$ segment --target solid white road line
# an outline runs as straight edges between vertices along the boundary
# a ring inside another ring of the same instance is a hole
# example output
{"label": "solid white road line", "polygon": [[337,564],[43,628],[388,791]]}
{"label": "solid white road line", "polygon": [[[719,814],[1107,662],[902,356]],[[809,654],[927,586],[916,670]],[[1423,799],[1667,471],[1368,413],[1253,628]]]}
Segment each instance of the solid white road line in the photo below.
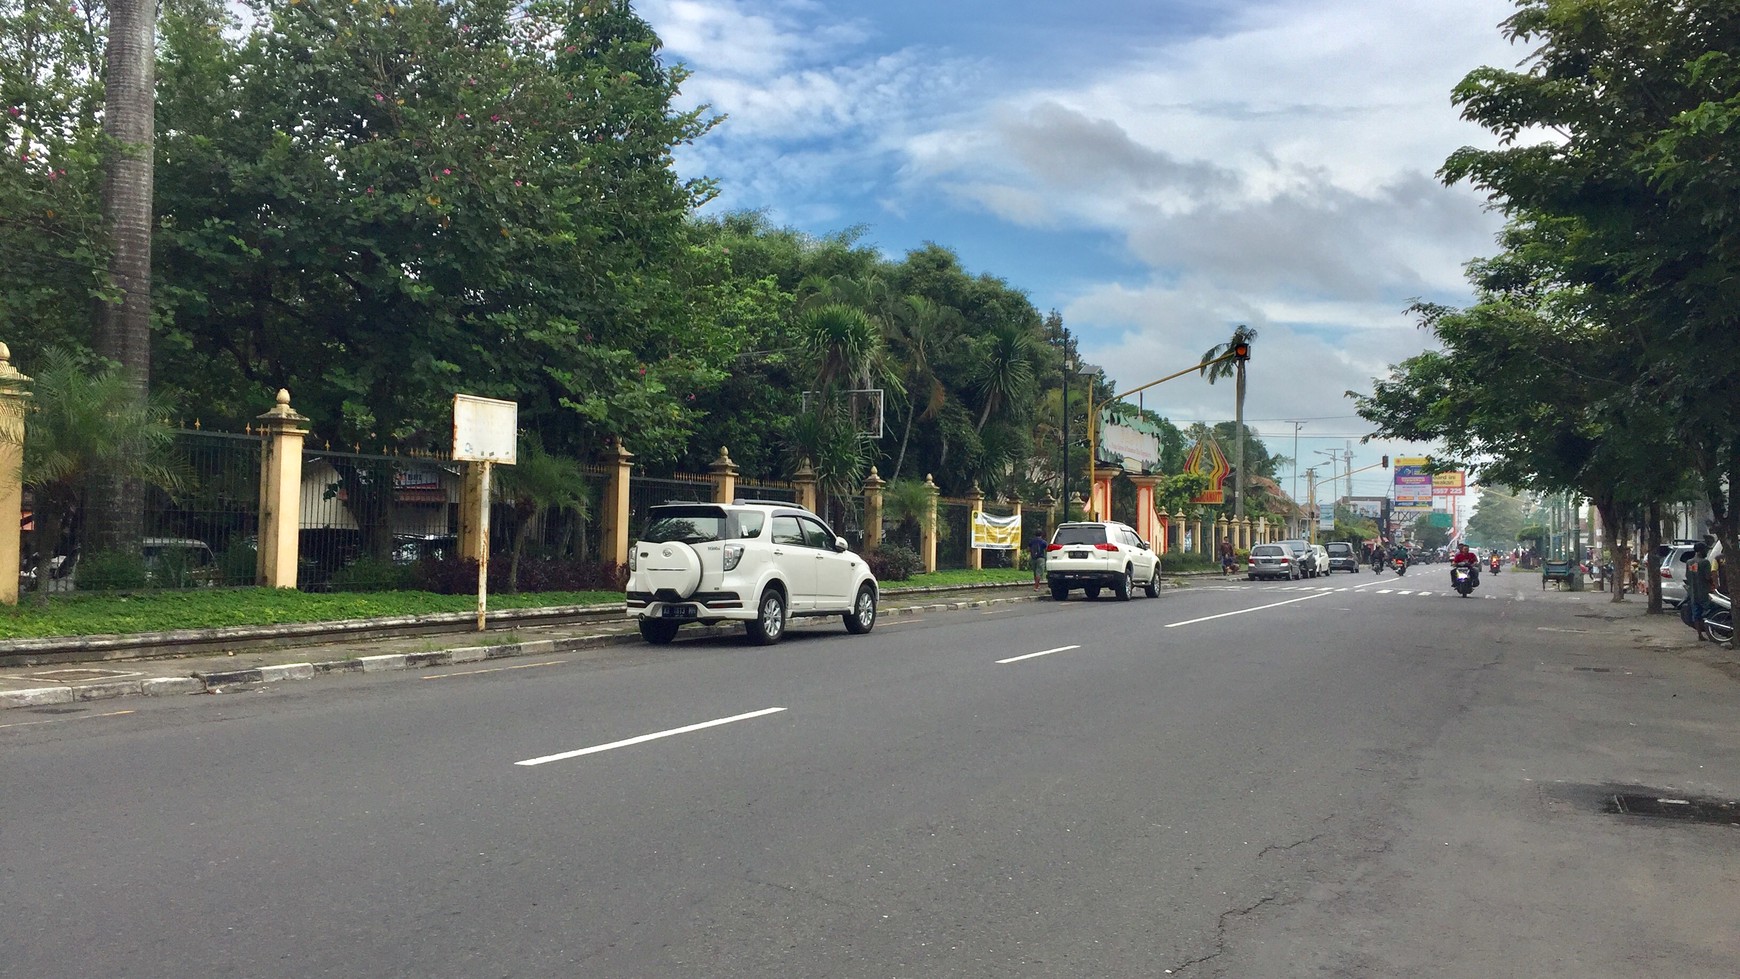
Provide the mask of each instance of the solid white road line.
{"label": "solid white road line", "polygon": [[61,717],[35,721],[29,721],[0,724],[0,729],[5,729],[24,726],[31,726],[54,723],[59,723],[72,720],[82,720],[121,716],[133,714],[135,710],[122,710],[91,715],[85,715],[70,717]]}
{"label": "solid white road line", "polygon": [[998,665],[1006,664],[1028,659],[1081,648],[1079,645],[1069,645],[1067,646],[1022,655],[1001,660],[995,661]]}
{"label": "solid white road line", "polygon": [[1319,592],[1303,597],[1250,608],[1167,624],[1164,628],[1172,628],[1205,622],[1227,617],[1245,614],[1324,597],[1333,593],[1327,592]]}
{"label": "solid white road line", "polygon": [[519,766],[535,766],[615,749],[731,723],[760,717],[784,711],[785,707],[775,707],[686,726],[577,750],[544,756],[515,762]]}

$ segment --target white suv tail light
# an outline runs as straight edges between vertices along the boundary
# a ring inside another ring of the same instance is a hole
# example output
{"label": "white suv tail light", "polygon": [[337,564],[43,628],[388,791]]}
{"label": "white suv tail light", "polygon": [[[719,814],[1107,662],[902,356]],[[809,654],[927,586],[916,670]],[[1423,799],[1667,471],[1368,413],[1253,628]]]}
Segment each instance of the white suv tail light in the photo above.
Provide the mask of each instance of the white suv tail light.
{"label": "white suv tail light", "polygon": [[637,571],[637,559],[638,553],[636,547],[631,546],[628,553],[628,569],[631,573]]}
{"label": "white suv tail light", "polygon": [[729,543],[724,546],[723,553],[723,570],[729,572],[736,569],[744,553],[744,546],[739,543]]}

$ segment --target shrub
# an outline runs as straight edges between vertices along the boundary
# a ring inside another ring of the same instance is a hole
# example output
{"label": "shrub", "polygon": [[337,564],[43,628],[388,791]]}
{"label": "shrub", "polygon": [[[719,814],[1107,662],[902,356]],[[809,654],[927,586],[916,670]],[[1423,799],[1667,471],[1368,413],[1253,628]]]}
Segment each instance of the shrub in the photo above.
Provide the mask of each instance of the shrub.
{"label": "shrub", "polygon": [[[526,559],[521,560],[519,587],[520,592],[587,591],[623,591],[627,581],[627,569],[613,562],[567,559]],[[413,587],[441,594],[475,594],[477,582],[477,565],[475,561],[451,557],[422,559],[412,569]],[[489,567],[489,587],[492,594],[510,591],[510,558],[498,556],[491,559]]]}
{"label": "shrub", "polygon": [[132,590],[144,588],[147,584],[148,576],[143,555],[126,552],[102,552],[80,558],[75,574],[76,583],[80,589],[99,591]]}
{"label": "shrub", "polygon": [[253,585],[256,579],[258,550],[254,547],[243,544],[237,544],[224,551],[219,555],[217,563],[220,584],[236,586]]}
{"label": "shrub", "polygon": [[395,564],[389,561],[368,557],[361,557],[334,572],[329,583],[331,590],[347,592],[369,592],[405,590],[414,587],[412,568]]}
{"label": "shrub", "polygon": [[880,582],[908,580],[923,568],[922,560],[915,550],[905,544],[895,541],[884,541],[874,550],[864,555],[867,564]]}

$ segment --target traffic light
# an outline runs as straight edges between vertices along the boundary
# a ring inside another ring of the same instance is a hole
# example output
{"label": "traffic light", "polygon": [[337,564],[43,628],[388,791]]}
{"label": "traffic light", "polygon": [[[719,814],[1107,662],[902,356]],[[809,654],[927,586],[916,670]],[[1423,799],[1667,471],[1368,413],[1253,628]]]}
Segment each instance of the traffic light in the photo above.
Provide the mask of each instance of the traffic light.
{"label": "traffic light", "polygon": [[1387,470],[1389,467],[1389,456],[1386,454],[1382,456],[1381,462],[1382,468]]}
{"label": "traffic light", "polygon": [[1232,352],[1234,359],[1241,362],[1248,361],[1250,353],[1250,346],[1248,342],[1241,341],[1233,344],[1232,348]]}

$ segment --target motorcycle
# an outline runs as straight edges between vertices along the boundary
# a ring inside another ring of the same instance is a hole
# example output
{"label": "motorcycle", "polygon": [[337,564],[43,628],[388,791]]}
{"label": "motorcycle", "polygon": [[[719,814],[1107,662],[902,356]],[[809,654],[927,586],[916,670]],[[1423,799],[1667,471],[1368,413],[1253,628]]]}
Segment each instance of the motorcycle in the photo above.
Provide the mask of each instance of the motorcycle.
{"label": "motorcycle", "polygon": [[1500,570],[1500,559],[1495,555],[1489,560],[1489,568],[1491,572],[1497,574]]}
{"label": "motorcycle", "polygon": [[1404,575],[1407,567],[1407,559],[1398,557],[1393,559],[1393,567],[1398,577]]}
{"label": "motorcycle", "polygon": [[1716,642],[1727,643],[1733,639],[1732,608],[1731,600],[1721,592],[1712,590],[1710,595],[1712,608],[1706,613],[1703,624],[1710,637]]}
{"label": "motorcycle", "polygon": [[1463,564],[1459,564],[1452,568],[1452,580],[1454,589],[1464,598],[1468,597],[1476,585],[1473,567]]}

